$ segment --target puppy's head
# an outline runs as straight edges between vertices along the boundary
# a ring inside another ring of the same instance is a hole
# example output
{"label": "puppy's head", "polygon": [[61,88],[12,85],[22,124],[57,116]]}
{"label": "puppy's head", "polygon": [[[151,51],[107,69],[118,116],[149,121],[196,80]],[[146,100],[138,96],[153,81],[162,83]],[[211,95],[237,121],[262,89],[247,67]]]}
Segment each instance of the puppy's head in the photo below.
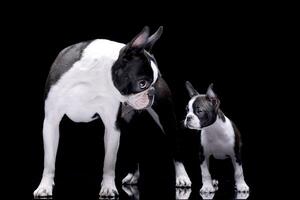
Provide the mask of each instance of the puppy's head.
{"label": "puppy's head", "polygon": [[186,87],[190,97],[191,98],[186,108],[187,114],[185,119],[184,122],[185,127],[192,129],[199,130],[212,124],[216,121],[218,114],[218,113],[220,102],[213,90],[212,88],[214,84],[210,84],[210,85],[207,90],[206,94],[199,94],[193,87],[191,83],[187,81],[186,83]]}
{"label": "puppy's head", "polygon": [[161,27],[151,36],[149,36],[149,28],[145,27],[137,36],[133,38],[131,42],[130,42],[120,50],[118,59],[117,59],[112,68],[112,77],[114,85],[118,90],[125,98],[125,102],[127,103],[135,109],[144,109],[152,105],[154,100],[154,96],[155,90],[153,86],[159,76],[159,72],[156,61],[154,57],[151,53],[151,50],[153,46],[160,37],[162,33],[163,28]]}

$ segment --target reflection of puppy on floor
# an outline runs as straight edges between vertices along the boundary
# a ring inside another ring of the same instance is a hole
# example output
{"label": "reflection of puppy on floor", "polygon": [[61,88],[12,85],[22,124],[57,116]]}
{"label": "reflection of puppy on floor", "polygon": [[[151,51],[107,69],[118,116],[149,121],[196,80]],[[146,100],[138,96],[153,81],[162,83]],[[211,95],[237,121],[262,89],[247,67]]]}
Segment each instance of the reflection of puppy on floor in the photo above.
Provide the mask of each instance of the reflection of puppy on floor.
{"label": "reflection of puppy on floor", "polygon": [[187,106],[187,114],[184,123],[185,127],[190,129],[201,130],[201,146],[203,150],[203,153],[200,158],[202,175],[202,187],[200,191],[202,193],[210,193],[215,191],[209,170],[209,158],[211,155],[217,159],[224,159],[230,156],[234,167],[235,185],[237,192],[242,192],[249,193],[249,188],[244,179],[241,157],[241,140],[239,131],[233,122],[225,116],[219,107],[220,101],[212,89],[212,83],[209,87],[206,94],[199,94],[193,87],[190,82],[186,82],[186,87],[191,98]]}
{"label": "reflection of puppy on floor", "polygon": [[181,199],[184,200],[189,199],[190,195],[191,195],[192,189],[188,187],[177,187],[176,190],[176,199],[181,200]]}

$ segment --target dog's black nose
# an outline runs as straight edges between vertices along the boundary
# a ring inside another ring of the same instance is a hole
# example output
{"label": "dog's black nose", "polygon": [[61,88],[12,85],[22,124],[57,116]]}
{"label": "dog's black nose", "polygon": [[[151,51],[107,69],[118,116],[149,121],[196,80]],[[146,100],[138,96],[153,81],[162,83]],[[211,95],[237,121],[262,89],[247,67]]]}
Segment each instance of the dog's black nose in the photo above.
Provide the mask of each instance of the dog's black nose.
{"label": "dog's black nose", "polygon": [[148,90],[148,95],[150,96],[154,96],[155,92],[155,89],[153,87]]}
{"label": "dog's black nose", "polygon": [[190,122],[192,120],[192,116],[187,116],[187,122]]}

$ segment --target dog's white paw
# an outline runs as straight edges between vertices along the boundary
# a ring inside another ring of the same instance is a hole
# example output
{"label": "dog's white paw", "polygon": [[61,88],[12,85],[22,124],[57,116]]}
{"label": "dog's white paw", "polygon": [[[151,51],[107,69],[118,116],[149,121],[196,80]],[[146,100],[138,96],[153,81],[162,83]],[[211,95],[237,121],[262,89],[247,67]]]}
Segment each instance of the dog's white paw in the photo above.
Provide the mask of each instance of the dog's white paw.
{"label": "dog's white paw", "polygon": [[34,192],[33,194],[35,198],[42,197],[48,197],[52,196],[53,186],[54,184],[52,180],[49,180],[43,179],[38,187]]}
{"label": "dog's white paw", "polygon": [[177,176],[176,179],[176,187],[191,187],[191,182],[188,176],[186,175],[179,175],[181,176]]}
{"label": "dog's white paw", "polygon": [[212,181],[212,185],[215,187],[217,187],[219,183],[218,180],[214,179]]}
{"label": "dog's white paw", "polygon": [[236,183],[236,189],[238,193],[249,193],[249,188],[247,184],[243,181],[242,182]]}
{"label": "dog's white paw", "polygon": [[100,193],[99,192],[100,197],[115,197],[119,195],[114,181],[112,178],[112,180],[110,179],[103,179],[101,184],[101,188]]}
{"label": "dog's white paw", "polygon": [[133,173],[128,173],[126,177],[122,180],[122,184],[126,184],[133,185],[137,184],[139,179],[139,175],[138,173],[132,174]]}
{"label": "dog's white paw", "polygon": [[189,199],[191,192],[191,188],[184,187],[186,188],[181,187],[180,188],[176,188],[176,199],[180,200],[183,199]]}
{"label": "dog's white paw", "polygon": [[201,189],[200,188],[200,193],[214,193],[216,191],[214,187],[211,183],[204,183]]}
{"label": "dog's white paw", "polygon": [[216,192],[218,189],[218,184],[219,184],[218,180],[214,179],[212,180],[212,184]]}

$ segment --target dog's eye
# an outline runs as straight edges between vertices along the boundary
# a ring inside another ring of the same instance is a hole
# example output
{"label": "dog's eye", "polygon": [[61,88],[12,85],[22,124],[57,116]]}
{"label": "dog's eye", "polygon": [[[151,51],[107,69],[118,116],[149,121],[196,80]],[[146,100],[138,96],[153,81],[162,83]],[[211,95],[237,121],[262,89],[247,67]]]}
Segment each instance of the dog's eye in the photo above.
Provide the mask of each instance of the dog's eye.
{"label": "dog's eye", "polygon": [[141,89],[145,89],[148,85],[148,81],[144,80],[140,80],[138,83],[138,84]]}

